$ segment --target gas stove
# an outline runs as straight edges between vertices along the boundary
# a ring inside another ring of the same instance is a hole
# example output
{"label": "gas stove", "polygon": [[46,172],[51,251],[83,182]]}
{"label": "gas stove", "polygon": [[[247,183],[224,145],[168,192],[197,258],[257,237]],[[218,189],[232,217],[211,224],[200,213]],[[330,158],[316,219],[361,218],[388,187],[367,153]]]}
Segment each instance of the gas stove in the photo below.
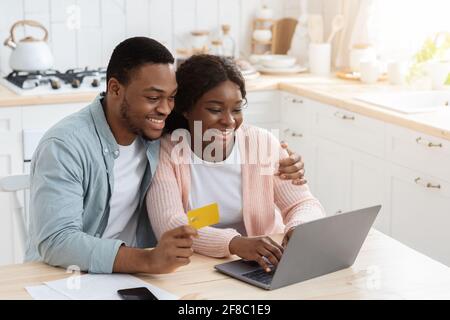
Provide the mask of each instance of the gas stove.
{"label": "gas stove", "polygon": [[106,68],[91,69],[87,68],[82,68],[78,69],[70,69],[64,72],[53,70],[30,72],[13,71],[5,77],[0,79],[0,83],[11,90],[20,95],[42,95],[68,93],[75,93],[98,92],[105,91],[106,83]]}

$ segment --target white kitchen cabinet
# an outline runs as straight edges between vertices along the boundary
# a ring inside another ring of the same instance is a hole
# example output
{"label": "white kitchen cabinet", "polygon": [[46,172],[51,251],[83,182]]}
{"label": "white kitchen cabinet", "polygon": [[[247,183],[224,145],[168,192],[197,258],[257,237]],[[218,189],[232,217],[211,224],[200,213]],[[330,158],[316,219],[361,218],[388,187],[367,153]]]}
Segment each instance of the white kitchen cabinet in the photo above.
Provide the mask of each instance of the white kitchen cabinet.
{"label": "white kitchen cabinet", "polygon": [[248,106],[243,110],[244,122],[246,123],[264,128],[272,132],[275,136],[279,137],[280,121],[280,93],[277,91],[253,91],[247,93]]}
{"label": "white kitchen cabinet", "polygon": [[348,170],[349,172],[348,160],[342,147],[312,134],[315,130],[313,120],[315,115],[317,103],[304,98],[288,94],[285,94],[282,98],[282,130],[284,139],[294,151],[302,156],[305,164],[305,175],[312,192],[319,199],[328,215],[332,215],[344,211],[348,208]]}
{"label": "white kitchen cabinet", "polygon": [[324,138],[349,147],[356,150],[382,158],[385,156],[385,124],[381,122],[361,115],[356,113],[323,104],[317,104],[315,107],[315,133]]}
{"label": "white kitchen cabinet", "polygon": [[315,119],[320,104],[314,101],[290,94],[284,94],[282,97],[282,108],[281,116],[283,136],[293,150],[302,156],[305,163],[306,178],[313,194],[319,199],[328,215],[333,215],[348,209],[349,175],[349,162],[346,152],[348,151],[340,145],[317,136],[312,133],[317,131]]}
{"label": "white kitchen cabinet", "polygon": [[430,176],[418,171],[412,170],[396,165],[392,165],[390,182],[391,186],[392,222],[391,226],[392,236],[396,239],[436,260],[440,261],[449,266],[450,264],[450,183],[440,179]]}
{"label": "white kitchen cabinet", "polygon": [[308,183],[313,193],[322,203],[326,211],[330,215],[348,210],[353,210],[380,204],[382,208],[374,224],[375,228],[386,234],[390,234],[389,181],[389,175],[386,171],[386,162],[372,156],[311,135],[311,133],[295,130],[285,125],[285,139],[293,150],[301,154],[304,159]]}
{"label": "white kitchen cabinet", "polygon": [[316,188],[317,148],[317,144],[312,135],[308,132],[297,128],[293,125],[286,124],[282,124],[282,140],[288,143],[290,149],[294,151],[301,156],[303,161],[305,165],[305,176],[309,187],[314,195]]}
{"label": "white kitchen cabinet", "polygon": [[329,215],[339,212],[381,204],[382,208],[375,222],[374,227],[413,248],[450,266],[450,142],[390,124],[386,124],[359,114],[316,102],[292,94],[282,94],[281,125],[285,138],[294,150],[304,156],[308,179],[314,194],[321,202]]}
{"label": "white kitchen cabinet", "polygon": [[420,171],[450,182],[450,141],[438,138],[393,125],[389,125],[388,130],[389,133],[387,141],[387,156],[392,162],[405,167]]}
{"label": "white kitchen cabinet", "polygon": [[386,162],[372,155],[383,156],[385,149],[384,124],[365,117],[292,94],[283,94],[282,99],[281,119],[284,138],[297,153],[301,154],[305,161],[306,177],[313,193],[322,203],[328,215],[362,208],[374,205],[381,204],[382,208],[373,226],[383,232],[389,234],[390,230],[390,221],[388,177],[385,168]]}
{"label": "white kitchen cabinet", "polygon": [[312,117],[313,113],[312,101],[289,93],[281,92],[281,113],[280,118],[281,122],[280,126],[281,130],[281,139],[287,142],[290,149],[301,155],[305,165],[305,177],[313,194],[315,190],[316,174],[317,145],[311,132]]}
{"label": "white kitchen cabinet", "polygon": [[378,205],[382,206],[373,226],[378,230],[389,235],[391,234],[390,229],[391,220],[390,211],[390,186],[389,181],[390,175],[387,169],[389,165],[386,161],[358,151],[351,151],[348,156],[349,162],[349,180],[350,188],[349,192],[350,202],[349,208],[352,210]]}
{"label": "white kitchen cabinet", "polygon": [[350,165],[349,150],[337,144],[321,138],[316,138],[317,145],[315,171],[315,184],[314,195],[319,199],[328,215],[332,215],[350,210],[349,204],[350,180]]}
{"label": "white kitchen cabinet", "polygon": [[74,103],[72,104],[56,104],[48,105],[30,106],[26,106],[22,107],[22,121],[24,129],[42,129],[47,130],[59,121],[65,117],[80,110],[88,105],[90,103]]}
{"label": "white kitchen cabinet", "polygon": [[22,160],[21,146],[21,135],[22,127],[21,108],[0,108],[0,175],[6,175],[21,172],[21,166],[20,164]]}
{"label": "white kitchen cabinet", "polygon": [[[22,163],[21,134],[22,130],[21,121],[21,108],[0,108],[0,177],[14,174],[18,174],[22,172]],[[14,243],[14,233],[13,231],[15,227],[14,210],[11,194],[7,193],[0,193],[0,265],[11,263],[15,260]]]}
{"label": "white kitchen cabinet", "polygon": [[282,124],[287,124],[294,129],[299,130],[303,133],[310,131],[313,125],[313,117],[315,113],[316,107],[318,103],[308,99],[294,95],[286,93],[282,93],[281,100],[281,113],[280,118]]}
{"label": "white kitchen cabinet", "polygon": [[312,137],[307,135],[287,139],[295,150],[304,156],[308,182],[314,195],[321,201],[328,215],[367,207],[381,204],[382,208],[374,224],[375,229],[390,235],[389,183],[389,176],[386,170],[386,162],[372,156],[346,147],[318,137]]}

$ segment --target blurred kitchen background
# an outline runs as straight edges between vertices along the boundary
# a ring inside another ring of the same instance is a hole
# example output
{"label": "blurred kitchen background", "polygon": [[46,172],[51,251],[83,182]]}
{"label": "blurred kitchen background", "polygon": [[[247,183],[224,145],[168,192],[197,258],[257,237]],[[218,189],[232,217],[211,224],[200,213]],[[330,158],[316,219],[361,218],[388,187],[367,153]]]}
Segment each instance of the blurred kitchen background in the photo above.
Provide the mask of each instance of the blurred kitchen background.
{"label": "blurred kitchen background", "polygon": [[[333,38],[333,66],[340,67],[348,65],[348,53],[354,44],[370,44],[376,47],[379,58],[385,61],[391,59],[408,58],[421,46],[425,38],[439,31],[449,30],[449,2],[444,0],[306,0],[91,0],[0,0],[0,39],[6,39],[14,22],[25,19],[38,21],[48,30],[50,47],[54,58],[53,68],[59,70],[81,67],[97,68],[106,66],[113,47],[127,37],[141,35],[152,37],[162,42],[176,54],[177,49],[190,49],[193,42],[191,31],[209,31],[208,39],[209,43],[222,34],[221,26],[227,23],[230,27],[230,35],[234,40],[238,57],[251,54],[253,23],[259,12],[263,17],[278,19],[289,17],[296,19],[306,27],[308,14],[319,14],[323,16],[324,35],[330,34],[333,17],[339,13],[344,14],[345,28]],[[11,51],[7,46],[0,46],[0,72],[5,75],[11,71],[8,61]],[[26,35],[40,37],[42,31],[27,27]],[[296,54],[305,58],[307,47],[302,46]],[[24,30],[18,27],[16,39],[22,39]],[[262,12],[262,6],[266,6],[271,12]]]}
{"label": "blurred kitchen background", "polygon": [[244,111],[246,122],[268,129],[275,129],[305,161],[308,184],[329,215],[378,204],[383,206],[374,228],[443,263],[450,266],[450,54],[450,0],[0,0],[0,192],[0,265],[22,261],[27,229],[27,196],[22,194],[29,184],[27,177],[33,152],[46,130],[63,118],[85,107],[105,86],[105,68],[114,47],[129,36],[147,36],[159,40],[171,50],[179,63],[192,54],[206,52],[235,58],[246,80],[248,107]]}

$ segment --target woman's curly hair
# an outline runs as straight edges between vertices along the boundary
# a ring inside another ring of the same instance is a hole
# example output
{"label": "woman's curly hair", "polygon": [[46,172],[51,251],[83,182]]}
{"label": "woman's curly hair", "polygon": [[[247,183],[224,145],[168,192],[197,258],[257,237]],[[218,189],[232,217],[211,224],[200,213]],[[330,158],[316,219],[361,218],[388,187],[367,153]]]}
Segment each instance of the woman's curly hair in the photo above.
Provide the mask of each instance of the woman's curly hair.
{"label": "woman's curly hair", "polygon": [[175,98],[175,106],[173,110],[166,120],[166,124],[164,130],[165,133],[170,133],[177,129],[183,128],[188,130],[188,123],[183,113],[189,111],[204,94],[219,85],[223,82],[229,80],[239,86],[243,100],[246,96],[245,82],[243,77],[234,61],[228,58],[205,54],[201,54],[192,56],[179,66],[176,72],[176,78],[178,85],[178,89]]}

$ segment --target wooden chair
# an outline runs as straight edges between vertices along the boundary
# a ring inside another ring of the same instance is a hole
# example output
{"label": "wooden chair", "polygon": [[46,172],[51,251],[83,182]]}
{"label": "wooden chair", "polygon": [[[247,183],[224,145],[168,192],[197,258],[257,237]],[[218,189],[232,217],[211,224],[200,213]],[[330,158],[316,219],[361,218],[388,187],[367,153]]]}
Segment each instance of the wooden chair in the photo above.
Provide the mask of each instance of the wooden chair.
{"label": "wooden chair", "polygon": [[298,21],[297,19],[291,18],[282,18],[284,19],[277,20],[274,25],[273,29],[272,42],[272,54],[287,54],[288,50],[290,49],[292,38],[294,34]]}

